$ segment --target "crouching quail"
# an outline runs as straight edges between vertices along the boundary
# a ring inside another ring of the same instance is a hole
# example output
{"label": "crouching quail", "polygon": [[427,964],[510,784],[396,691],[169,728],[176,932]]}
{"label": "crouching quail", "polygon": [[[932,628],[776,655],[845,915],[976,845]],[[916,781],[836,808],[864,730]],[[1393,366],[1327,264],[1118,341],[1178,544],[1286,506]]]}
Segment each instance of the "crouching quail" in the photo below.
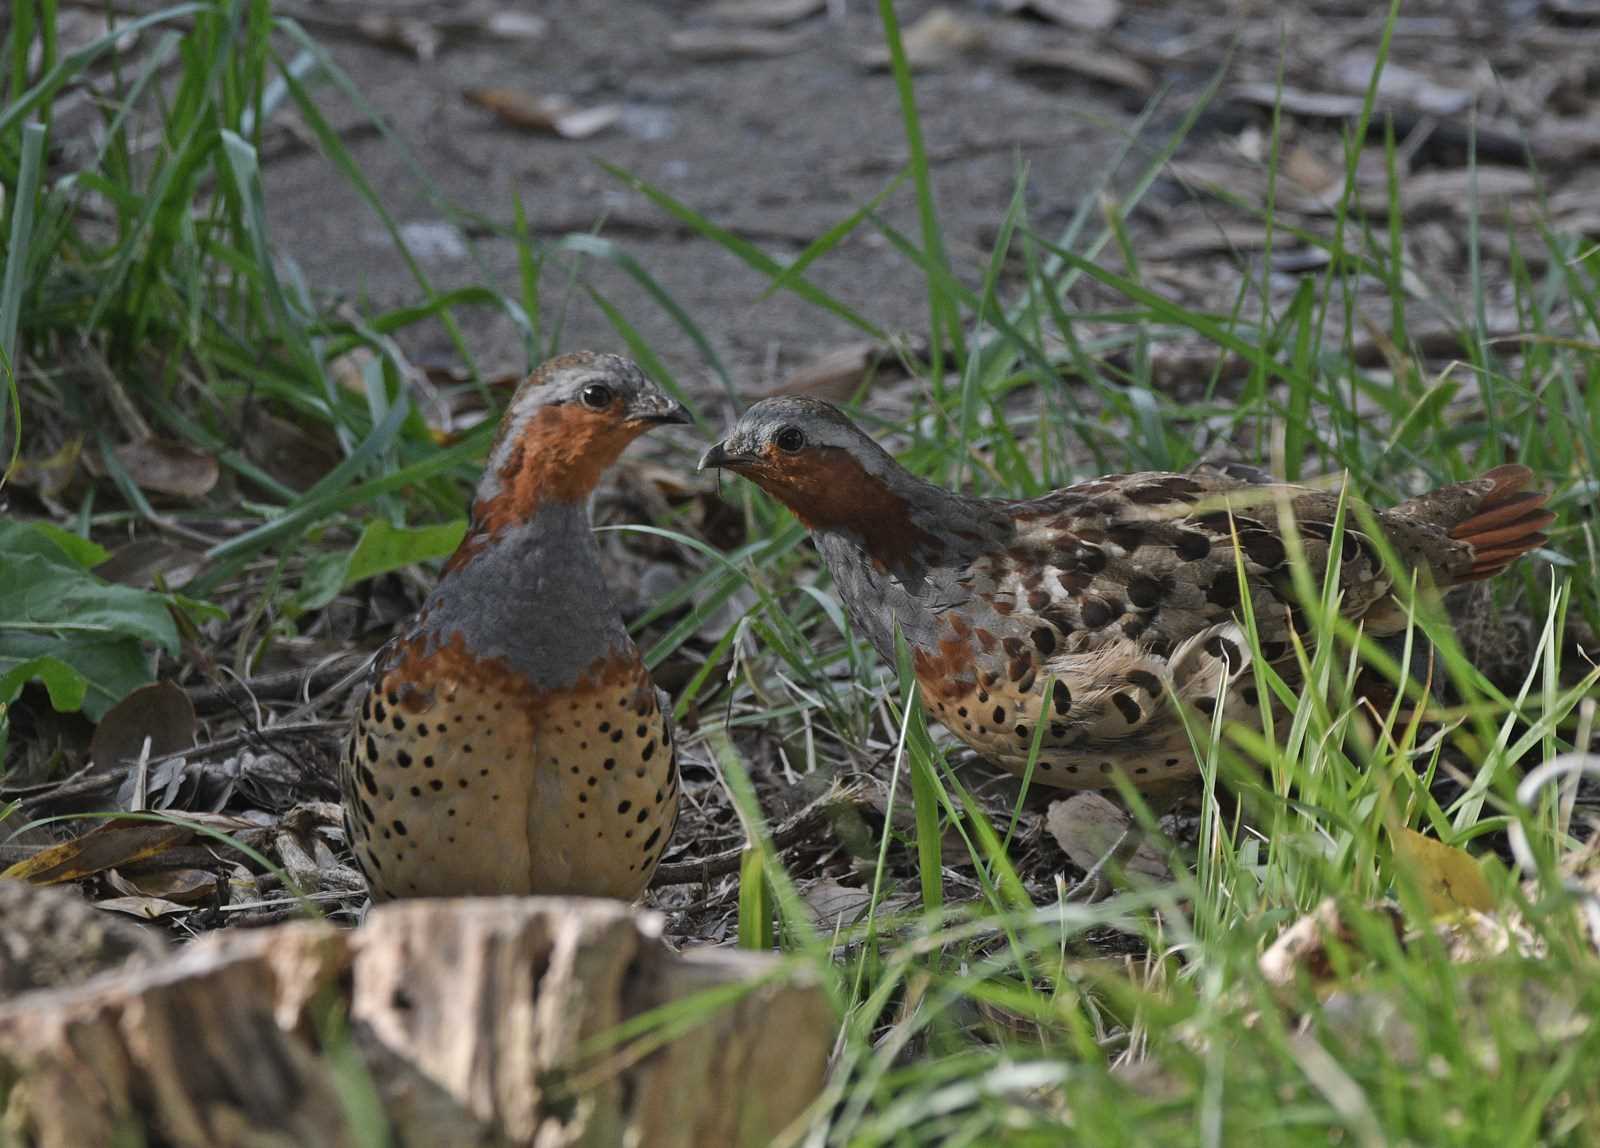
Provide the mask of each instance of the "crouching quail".
{"label": "crouching quail", "polygon": [[[740,473],[786,504],[808,527],[857,628],[892,662],[896,626],[904,634],[925,705],[955,736],[996,764],[1021,773],[1039,724],[1044,726],[1034,780],[1066,789],[1109,788],[1118,770],[1139,788],[1165,788],[1197,771],[1190,739],[1171,697],[1207,715],[1223,704],[1227,717],[1247,722],[1260,704],[1240,619],[1242,597],[1236,555],[1242,565],[1264,657],[1291,675],[1296,600],[1290,588],[1279,507],[1290,506],[1313,571],[1328,564],[1338,494],[1232,472],[1112,474],[1023,501],[965,497],[912,476],[837,409],[813,398],[777,397],[752,405],[726,439],[707,451],[700,464]],[[1546,540],[1541,531],[1553,520],[1526,467],[1506,465],[1373,514],[1400,559],[1443,588],[1491,577]],[[1340,609],[1375,634],[1396,633],[1406,625],[1389,572],[1352,514],[1340,548]]]}

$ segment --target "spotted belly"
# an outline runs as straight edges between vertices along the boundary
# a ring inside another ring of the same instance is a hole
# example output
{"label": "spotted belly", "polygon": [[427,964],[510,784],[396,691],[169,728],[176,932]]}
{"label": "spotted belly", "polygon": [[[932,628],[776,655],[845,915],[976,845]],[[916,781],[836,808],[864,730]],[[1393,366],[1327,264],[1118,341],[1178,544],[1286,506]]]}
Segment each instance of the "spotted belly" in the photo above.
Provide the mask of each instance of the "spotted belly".
{"label": "spotted belly", "polygon": [[448,656],[448,649],[423,659],[407,658],[377,677],[364,700],[343,755],[342,783],[350,845],[376,899],[421,896],[565,894],[634,898],[644,890],[674,828],[679,794],[674,748],[650,678],[639,663],[598,665],[569,690],[529,690],[524,679],[487,674]]}

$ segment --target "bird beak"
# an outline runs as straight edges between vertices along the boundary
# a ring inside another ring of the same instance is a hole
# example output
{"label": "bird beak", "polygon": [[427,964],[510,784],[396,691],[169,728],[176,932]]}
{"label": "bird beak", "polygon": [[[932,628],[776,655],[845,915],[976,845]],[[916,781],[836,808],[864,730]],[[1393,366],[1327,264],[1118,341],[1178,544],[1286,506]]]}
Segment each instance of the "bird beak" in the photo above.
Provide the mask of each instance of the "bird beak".
{"label": "bird beak", "polygon": [[683,405],[668,398],[660,409],[638,416],[638,420],[653,426],[660,425],[688,425],[693,423],[693,417]]}
{"label": "bird beak", "polygon": [[727,448],[727,439],[710,447],[699,460],[697,471],[703,471],[709,468],[738,470],[743,466],[758,461],[758,456],[742,453],[730,452]]}

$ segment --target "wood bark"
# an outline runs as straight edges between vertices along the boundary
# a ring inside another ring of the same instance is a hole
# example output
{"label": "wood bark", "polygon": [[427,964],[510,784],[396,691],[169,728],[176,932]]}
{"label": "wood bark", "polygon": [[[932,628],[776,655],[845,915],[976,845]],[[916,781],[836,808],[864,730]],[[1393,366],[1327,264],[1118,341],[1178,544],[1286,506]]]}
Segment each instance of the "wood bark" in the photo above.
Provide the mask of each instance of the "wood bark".
{"label": "wood bark", "polygon": [[216,933],[155,963],[112,969],[76,986],[26,992],[0,1004],[0,1144],[45,1148],[144,1142],[187,1148],[341,1148],[385,1142],[401,1146],[727,1146],[765,1144],[818,1096],[835,1026],[833,1009],[813,978],[777,957],[722,950],[675,954],[660,940],[660,918],[613,902],[579,899],[507,898],[403,902],[378,908],[353,932],[314,922]]}

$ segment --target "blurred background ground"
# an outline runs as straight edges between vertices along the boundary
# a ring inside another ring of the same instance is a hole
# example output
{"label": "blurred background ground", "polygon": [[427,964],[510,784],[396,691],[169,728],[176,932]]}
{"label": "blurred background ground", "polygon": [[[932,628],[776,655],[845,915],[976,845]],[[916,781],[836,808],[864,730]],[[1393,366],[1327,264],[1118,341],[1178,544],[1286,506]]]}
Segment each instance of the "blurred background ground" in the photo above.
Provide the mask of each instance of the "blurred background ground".
{"label": "blurred background ground", "polygon": [[[358,107],[331,110],[352,154],[384,197],[436,287],[487,281],[512,290],[519,274],[510,228],[519,195],[535,236],[592,232],[622,244],[697,322],[742,388],[759,390],[860,333],[789,294],[763,298],[768,279],[712,245],[599,164],[622,167],[785,261],[880,192],[907,160],[904,129],[874,4],[785,0],[599,5],[578,14],[550,7],[509,36],[493,30],[513,6],[412,0],[382,6],[322,3],[307,20],[412,155],[378,134]],[[1056,237],[1088,198],[1121,195],[1215,79],[1221,84],[1171,166],[1129,219],[1129,232],[1158,284],[1189,304],[1227,313],[1266,240],[1260,219],[1223,201],[1264,204],[1275,82],[1284,86],[1275,268],[1288,288],[1320,259],[1284,232],[1295,225],[1326,233],[1346,160],[1341,135],[1369,84],[1386,12],[1367,4],[1008,2],[996,4],[901,4],[945,241],[958,275],[976,282],[1024,166],[1029,220],[1041,236]],[[1419,283],[1446,314],[1461,305],[1470,176],[1475,138],[1478,201],[1486,217],[1514,219],[1527,233],[1523,257],[1539,259],[1534,212],[1590,238],[1600,233],[1591,172],[1600,157],[1600,16],[1575,1],[1529,3],[1405,4],[1396,23],[1375,124],[1393,123],[1407,199],[1406,241]],[[382,225],[285,116],[286,135],[264,165],[273,233],[315,288],[379,310],[419,295]],[[859,228],[810,270],[819,286],[890,332],[927,333],[925,280],[874,228]],[[706,380],[702,356],[673,320],[624,273],[600,260],[557,260],[603,292],[685,381]],[[558,96],[594,118],[573,125],[584,139],[525,128],[468,95],[489,88],[513,103]],[[485,307],[462,317],[486,370],[523,368],[525,356],[512,322]],[[565,316],[566,346],[615,346],[619,340],[599,307],[578,289]],[[907,183],[883,203],[882,217],[908,235],[916,234],[915,199]],[[1381,148],[1359,160],[1375,214],[1384,210]],[[438,332],[416,336],[421,360],[453,360],[451,344]],[[1483,275],[1510,257],[1503,236],[1490,240]]]}

